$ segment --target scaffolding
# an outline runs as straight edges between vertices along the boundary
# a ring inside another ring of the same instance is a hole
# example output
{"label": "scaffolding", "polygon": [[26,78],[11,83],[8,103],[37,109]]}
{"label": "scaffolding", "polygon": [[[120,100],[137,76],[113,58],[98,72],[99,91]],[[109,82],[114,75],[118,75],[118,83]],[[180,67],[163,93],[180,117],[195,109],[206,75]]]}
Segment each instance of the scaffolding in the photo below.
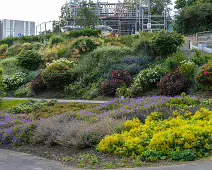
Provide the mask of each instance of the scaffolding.
{"label": "scaffolding", "polygon": [[131,34],[135,34],[138,32],[150,31],[165,30],[167,29],[167,19],[168,13],[165,7],[161,15],[151,15],[151,7],[152,5],[150,0],[142,0],[138,3],[125,3],[120,1],[120,0],[116,3],[112,3],[104,2],[98,0],[96,3],[78,0],[69,0],[66,5],[67,7],[66,20],[69,25],[75,26],[77,25],[76,18],[79,10],[82,6],[91,8],[93,11],[99,18],[102,24],[103,25],[111,27],[116,32],[121,35]]}

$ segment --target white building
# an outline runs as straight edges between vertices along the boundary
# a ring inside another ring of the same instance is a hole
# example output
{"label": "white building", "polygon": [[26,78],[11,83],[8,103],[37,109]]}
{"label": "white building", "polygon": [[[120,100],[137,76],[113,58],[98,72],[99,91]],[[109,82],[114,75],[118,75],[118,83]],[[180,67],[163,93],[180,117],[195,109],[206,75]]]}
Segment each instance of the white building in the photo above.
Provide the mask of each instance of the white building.
{"label": "white building", "polygon": [[2,19],[4,20],[0,20],[0,40],[1,40],[8,37],[13,37],[28,36],[35,35],[35,22],[28,21],[12,20],[6,19]]}

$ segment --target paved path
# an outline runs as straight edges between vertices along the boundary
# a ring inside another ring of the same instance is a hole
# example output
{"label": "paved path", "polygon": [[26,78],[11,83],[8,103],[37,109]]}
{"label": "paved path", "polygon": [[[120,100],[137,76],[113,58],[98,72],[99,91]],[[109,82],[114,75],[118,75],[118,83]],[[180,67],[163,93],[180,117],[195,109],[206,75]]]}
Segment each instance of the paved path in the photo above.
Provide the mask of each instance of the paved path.
{"label": "paved path", "polygon": [[31,100],[29,99],[38,101],[42,100],[46,100],[48,101],[53,100],[57,100],[59,104],[60,103],[66,104],[69,103],[78,103],[93,104],[101,104],[106,102],[108,101],[103,101],[87,100],[71,100],[55,99],[45,99],[29,98],[19,98],[7,97],[2,98],[5,100]]}
{"label": "paved path", "polygon": [[[0,170],[81,170],[79,169],[65,166],[59,162],[55,161],[48,160],[44,158],[42,158],[28,154],[11,151],[2,149],[0,149]],[[132,168],[126,169],[128,168],[124,168],[121,170],[212,170],[212,159],[209,159],[205,161],[199,161],[191,162],[187,164],[178,165],[148,168]]]}

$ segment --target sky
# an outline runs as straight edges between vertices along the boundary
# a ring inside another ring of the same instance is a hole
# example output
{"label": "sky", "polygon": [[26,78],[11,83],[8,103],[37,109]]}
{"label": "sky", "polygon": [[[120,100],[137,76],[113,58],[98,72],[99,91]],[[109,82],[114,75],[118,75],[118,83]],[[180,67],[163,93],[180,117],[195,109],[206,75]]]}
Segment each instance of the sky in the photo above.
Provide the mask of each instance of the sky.
{"label": "sky", "polygon": [[55,20],[58,20],[58,16],[60,16],[60,9],[62,5],[66,3],[66,0],[0,0],[0,19],[6,19],[21,20],[32,21],[36,22],[36,26],[37,25],[43,22]]}
{"label": "sky", "polygon": [[[65,4],[66,0],[0,0],[0,19],[8,19],[19,20],[32,21],[36,22],[36,25],[40,24],[40,23],[48,21],[57,20],[60,15],[60,9],[63,4]],[[116,0],[109,0],[109,2],[118,1]],[[108,0],[103,0],[101,1],[105,2]],[[48,27],[52,24],[48,25],[46,26]]]}

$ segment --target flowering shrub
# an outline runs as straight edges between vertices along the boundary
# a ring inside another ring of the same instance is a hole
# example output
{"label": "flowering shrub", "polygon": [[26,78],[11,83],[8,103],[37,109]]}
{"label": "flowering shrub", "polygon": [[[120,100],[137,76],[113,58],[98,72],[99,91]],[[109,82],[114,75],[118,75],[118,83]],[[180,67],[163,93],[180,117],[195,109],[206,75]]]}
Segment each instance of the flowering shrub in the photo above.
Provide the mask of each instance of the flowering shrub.
{"label": "flowering shrub", "polygon": [[25,69],[34,70],[38,69],[39,66],[42,60],[41,61],[41,56],[37,51],[31,50],[27,50],[29,51],[22,51],[18,56],[17,60],[19,65]]}
{"label": "flowering shrub", "polygon": [[12,75],[5,75],[3,81],[6,85],[6,87],[8,91],[16,89],[22,85],[24,84],[26,76],[26,73],[20,72],[18,72]]}
{"label": "flowering shrub", "polygon": [[181,94],[183,92],[187,92],[187,91],[190,86],[190,84],[186,77],[178,71],[176,71],[168,74],[163,77],[160,82],[158,82],[157,86],[159,87],[160,91],[161,94],[164,95],[169,96],[173,96]]}
{"label": "flowering shrub", "polygon": [[35,128],[35,125],[36,123],[31,116],[21,115],[14,115],[7,113],[1,113],[0,120],[0,144],[4,144],[9,145],[11,144],[16,145],[20,145],[30,143],[30,140],[32,136],[32,132]]}
{"label": "flowering shrub", "polygon": [[198,74],[197,73],[196,80],[197,82],[204,85],[204,86],[211,87],[212,85],[212,60],[211,60],[207,63],[209,64],[204,65]]}
{"label": "flowering shrub", "polygon": [[45,70],[41,74],[44,81],[47,85],[49,87],[61,88],[62,87],[65,85],[69,84],[72,79],[71,73],[74,62],[72,61],[70,61],[64,58],[60,58],[62,59],[55,60],[50,64],[47,63],[47,66]]}
{"label": "flowering shrub", "polygon": [[[201,157],[207,155],[211,152],[212,148],[210,147],[212,143],[211,139],[212,131],[211,127],[212,119],[212,111],[202,108],[193,115],[190,113],[185,113],[185,116],[181,115],[176,112],[174,113],[175,117],[171,119],[167,120],[163,120],[160,114],[156,112],[152,113],[146,120],[144,125],[137,119],[127,121],[124,125],[125,130],[119,134],[115,134],[106,137],[99,143],[98,148],[99,152],[113,153],[118,155],[122,155],[127,156],[136,154],[137,155],[141,155],[145,160],[150,161],[156,161],[160,159],[166,159],[171,158],[177,160],[176,156],[179,155],[179,152],[187,150],[188,152],[186,155],[184,151],[183,154],[178,158],[182,160],[187,160],[188,154],[192,161],[193,160],[198,157]],[[184,157],[181,156],[184,154]]]}
{"label": "flowering shrub", "polygon": [[186,77],[189,81],[192,81],[194,78],[196,70],[196,66],[194,62],[183,60],[185,61],[181,61],[180,64],[179,68],[178,68],[180,73]]}
{"label": "flowering shrub", "polygon": [[137,75],[133,84],[130,88],[130,92],[131,91],[133,96],[136,95],[140,95],[138,94],[142,92],[146,89],[154,87],[156,84],[167,72],[166,68],[163,67],[165,66],[159,65],[154,66],[156,67],[151,68],[147,68],[143,70]]}
{"label": "flowering shrub", "polygon": [[63,42],[65,43],[60,43],[55,45],[52,47],[48,46],[46,47],[42,47],[40,51],[42,58],[42,59],[45,63],[52,62],[54,60],[56,60],[60,58],[70,58],[72,53],[71,46],[72,45],[68,42]]}
{"label": "flowering shrub", "polygon": [[100,38],[88,37],[81,37],[77,39],[73,42],[72,46],[74,50],[74,54],[84,54],[92,51],[97,48],[97,47],[102,45],[103,42],[102,41]]}

